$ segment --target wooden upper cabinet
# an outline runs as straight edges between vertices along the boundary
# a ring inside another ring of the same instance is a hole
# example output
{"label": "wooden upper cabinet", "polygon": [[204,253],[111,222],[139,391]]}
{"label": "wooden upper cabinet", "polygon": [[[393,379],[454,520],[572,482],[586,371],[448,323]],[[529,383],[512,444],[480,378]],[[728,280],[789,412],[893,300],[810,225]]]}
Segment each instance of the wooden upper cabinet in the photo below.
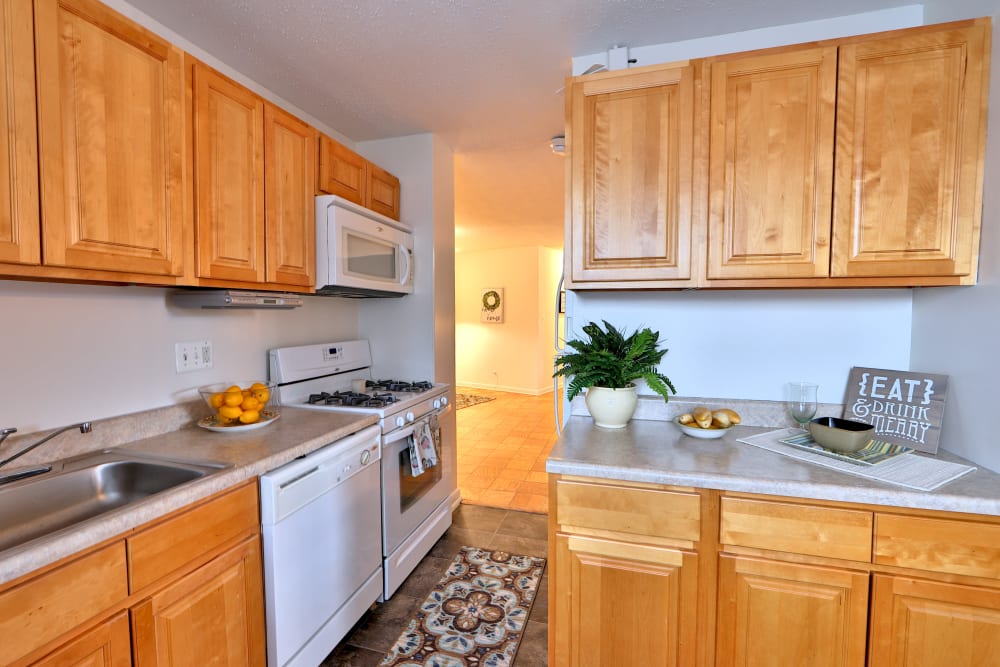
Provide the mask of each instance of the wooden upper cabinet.
{"label": "wooden upper cabinet", "polygon": [[692,146],[694,107],[695,66],[687,65],[639,70],[627,74],[615,73],[591,75],[569,82],[567,106],[571,168],[571,219],[567,241],[569,256],[569,285],[624,281],[640,286],[646,281],[685,281],[691,278],[692,188]]}
{"label": "wooden upper cabinet", "polygon": [[171,276],[183,274],[183,181],[184,131],[182,51],[94,0],[35,0],[34,32],[36,49],[43,244],[45,265]]}
{"label": "wooden upper cabinet", "polygon": [[829,270],[837,48],[825,47],[710,62],[709,223],[707,242],[707,278],[711,279],[827,277]]}
{"label": "wooden upper cabinet", "polygon": [[264,130],[266,233],[266,281],[312,287],[315,283],[316,252],[315,248],[316,226],[314,194],[316,166],[317,132],[311,126],[268,103],[265,107],[265,126]]}
{"label": "wooden upper cabinet", "polygon": [[38,197],[38,171],[33,28],[31,4],[20,0],[1,0],[0,6],[0,74],[3,84],[0,88],[0,132],[4,138],[0,160],[0,262],[39,264],[41,259],[39,206]]}
{"label": "wooden upper cabinet", "polygon": [[833,276],[965,276],[967,283],[975,283],[979,243],[986,111],[986,75],[990,39],[988,18],[964,27],[918,29],[890,38],[847,44],[840,48],[838,84]]}
{"label": "wooden upper cabinet", "polygon": [[318,190],[322,193],[337,195],[360,205],[365,205],[367,192],[366,187],[366,160],[350,149],[322,134],[320,141]]}
{"label": "wooden upper cabinet", "polygon": [[201,63],[194,64],[195,205],[198,277],[262,283],[265,279],[264,138],[264,102],[252,92]]}
{"label": "wooden upper cabinet", "polygon": [[371,163],[367,163],[367,189],[366,206],[376,212],[396,220],[400,220],[400,182],[398,178],[385,170]]}

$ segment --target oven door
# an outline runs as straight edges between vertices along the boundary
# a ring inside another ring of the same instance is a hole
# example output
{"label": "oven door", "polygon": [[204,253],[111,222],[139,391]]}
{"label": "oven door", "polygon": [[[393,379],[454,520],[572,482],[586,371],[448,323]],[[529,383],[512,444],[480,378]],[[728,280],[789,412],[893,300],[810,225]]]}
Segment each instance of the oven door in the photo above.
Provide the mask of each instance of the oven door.
{"label": "oven door", "polygon": [[429,418],[425,417],[406,427],[385,434],[382,451],[382,504],[384,535],[384,555],[388,556],[446,499],[449,495],[442,472],[443,460],[440,451],[438,464],[428,468],[419,476],[412,476],[410,461],[410,443],[418,425],[428,423]]}

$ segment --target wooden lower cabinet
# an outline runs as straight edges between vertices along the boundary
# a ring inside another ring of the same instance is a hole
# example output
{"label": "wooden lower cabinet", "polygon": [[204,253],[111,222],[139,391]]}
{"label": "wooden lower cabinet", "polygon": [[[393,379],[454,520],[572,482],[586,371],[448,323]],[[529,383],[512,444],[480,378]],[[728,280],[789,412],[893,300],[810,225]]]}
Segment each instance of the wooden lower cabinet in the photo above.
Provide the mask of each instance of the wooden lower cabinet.
{"label": "wooden lower cabinet", "polygon": [[681,667],[694,664],[696,620],[697,555],[688,551],[570,534],[558,534],[555,543],[555,568],[553,572],[557,594],[555,622],[557,642],[553,665],[608,667],[632,665]]}
{"label": "wooden lower cabinet", "polygon": [[132,664],[128,614],[122,611],[106,621],[87,631],[40,660],[31,664],[41,667],[128,667]]}
{"label": "wooden lower cabinet", "polygon": [[266,661],[260,543],[257,537],[248,540],[155,594],[133,608],[133,624],[136,664],[141,667],[175,665],[213,665],[233,667],[264,666]]}
{"label": "wooden lower cabinet", "polygon": [[875,574],[873,578],[872,624],[871,631],[871,667],[981,667],[1000,664],[1000,589],[943,582],[905,576]]}
{"label": "wooden lower cabinet", "polygon": [[720,667],[760,665],[808,665],[812,667],[865,667],[868,603],[868,572],[725,555],[721,555],[719,563],[718,615],[716,664]]}

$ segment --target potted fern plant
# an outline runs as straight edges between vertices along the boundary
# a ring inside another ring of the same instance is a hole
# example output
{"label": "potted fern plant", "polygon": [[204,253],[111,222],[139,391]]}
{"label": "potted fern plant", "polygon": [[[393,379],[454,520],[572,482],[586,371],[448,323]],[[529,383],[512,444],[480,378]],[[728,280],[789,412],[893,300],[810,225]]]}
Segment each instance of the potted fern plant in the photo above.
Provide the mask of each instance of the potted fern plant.
{"label": "potted fern plant", "polygon": [[604,320],[604,328],[592,321],[583,328],[586,340],[569,340],[566,345],[574,350],[557,358],[555,376],[568,377],[567,397],[570,401],[587,388],[585,402],[597,426],[608,428],[622,428],[629,422],[638,403],[634,380],[643,379],[652,390],[668,401],[670,393],[677,393],[669,378],[656,370],[667,350],[659,348],[659,334],[646,327],[627,336]]}

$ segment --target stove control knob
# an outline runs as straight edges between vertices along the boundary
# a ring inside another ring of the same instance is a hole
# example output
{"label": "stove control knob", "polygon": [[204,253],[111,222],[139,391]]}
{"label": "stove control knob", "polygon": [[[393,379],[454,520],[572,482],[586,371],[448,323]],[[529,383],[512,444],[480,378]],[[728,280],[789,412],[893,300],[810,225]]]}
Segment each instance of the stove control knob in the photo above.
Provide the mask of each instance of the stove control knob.
{"label": "stove control knob", "polygon": [[412,423],[415,419],[415,415],[411,412],[407,412],[405,416],[406,421]]}
{"label": "stove control knob", "polygon": [[366,449],[361,452],[360,461],[361,465],[365,465],[369,462],[371,453]]}
{"label": "stove control knob", "polygon": [[441,408],[443,404],[441,399],[435,399],[432,404],[434,409],[439,409]]}
{"label": "stove control knob", "polygon": [[402,416],[398,416],[395,420],[395,426],[400,427],[404,426],[405,422],[404,418]]}
{"label": "stove control knob", "polygon": [[445,396],[441,396],[440,401],[441,405],[444,406],[448,405],[448,398]]}

